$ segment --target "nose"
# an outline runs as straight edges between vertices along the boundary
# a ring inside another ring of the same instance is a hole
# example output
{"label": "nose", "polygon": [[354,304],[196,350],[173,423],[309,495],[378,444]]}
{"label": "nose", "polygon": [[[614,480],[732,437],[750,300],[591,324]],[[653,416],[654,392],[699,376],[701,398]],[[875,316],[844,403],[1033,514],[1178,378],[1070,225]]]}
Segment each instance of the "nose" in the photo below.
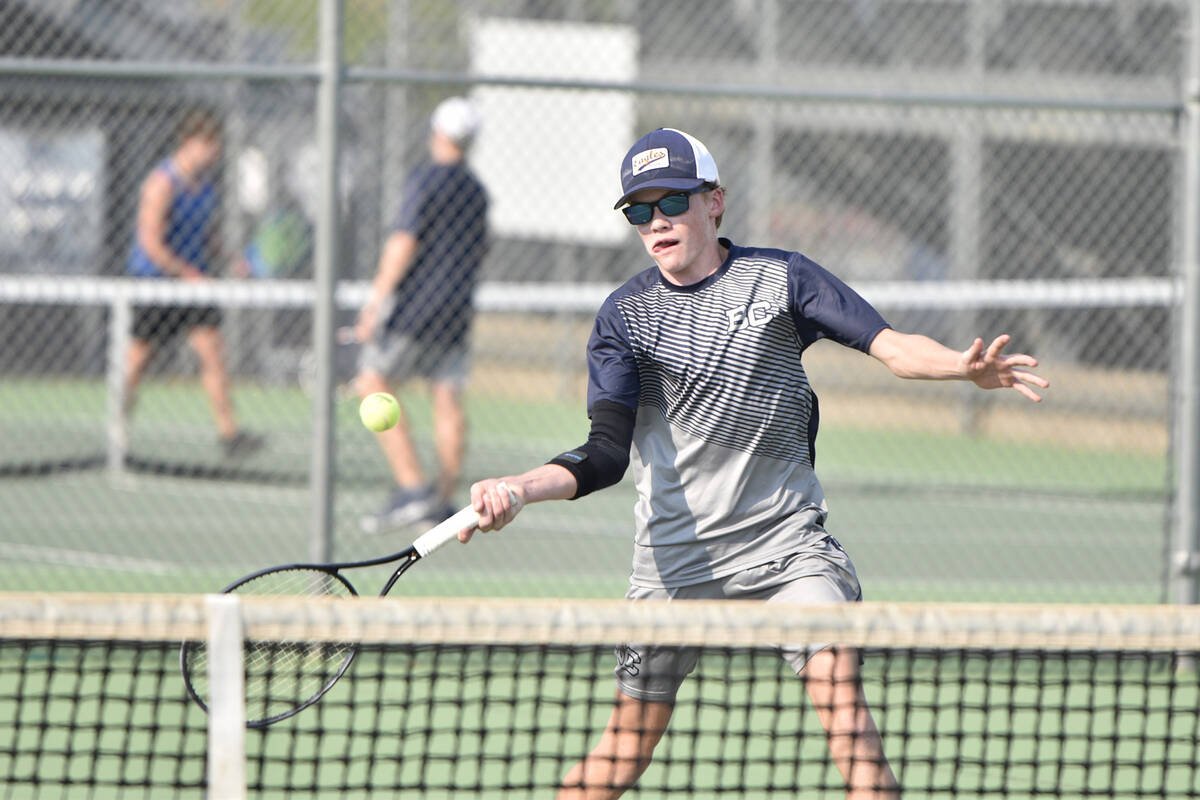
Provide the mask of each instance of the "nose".
{"label": "nose", "polygon": [[656,204],[653,208],[652,216],[650,223],[652,230],[668,229],[671,225],[670,219]]}

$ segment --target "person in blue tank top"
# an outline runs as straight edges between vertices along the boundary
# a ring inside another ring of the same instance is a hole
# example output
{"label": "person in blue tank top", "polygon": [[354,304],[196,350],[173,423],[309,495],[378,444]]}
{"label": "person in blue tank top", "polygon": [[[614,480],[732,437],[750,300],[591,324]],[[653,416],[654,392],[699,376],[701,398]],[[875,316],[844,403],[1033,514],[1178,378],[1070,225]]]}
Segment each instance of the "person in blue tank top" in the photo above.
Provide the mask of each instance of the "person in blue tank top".
{"label": "person in blue tank top", "polygon": [[398,425],[377,435],[396,484],[380,512],[364,516],[359,524],[365,532],[377,532],[425,520],[441,520],[453,512],[451,501],[461,475],[466,426],[460,396],[468,375],[468,335],[473,317],[472,294],[487,247],[488,194],[464,159],[481,122],[475,109],[464,97],[453,97],[441,102],[432,115],[428,142],[429,160],[413,169],[405,182],[400,212],[382,251],[369,298],[360,312],[354,333],[362,344],[356,387],[361,396],[390,390],[391,385],[415,378],[425,378],[431,385],[439,472],[435,480],[426,480],[403,415]]}
{"label": "person in blue tank top", "polygon": [[[871,355],[900,378],[969,381],[981,388],[1013,390],[1036,403],[1048,382],[1028,369],[1038,365],[1031,355],[1002,353],[1011,337],[977,338],[964,350],[954,350],[927,337],[895,331],[868,302],[833,274],[798,252],[737,244],[717,234],[727,205],[714,158],[697,138],[676,129],[660,128],[639,139],[622,160],[620,207],[653,263],[614,291],[599,309],[588,345],[588,414],[592,426],[586,443],[524,473],[479,481],[470,488],[481,531],[500,530],[528,503],[581,497],[617,483],[632,464],[638,498],[634,508],[634,559],[626,597],[639,603],[694,599],[762,602],[783,605],[856,602],[862,595],[854,564],[825,526],[828,509],[815,469],[818,404],[801,361],[806,348],[824,338]],[[558,800],[617,797],[637,782],[668,725],[680,685],[697,664],[698,649],[635,641],[616,648],[614,708],[596,746],[563,779]],[[857,649],[819,641],[784,645],[780,655],[801,678],[827,736],[829,751],[852,800],[893,800],[901,795],[861,685]]]}
{"label": "person in blue tank top", "polygon": [[[211,279],[211,265],[217,249],[215,219],[219,198],[210,174],[221,155],[220,121],[208,110],[198,109],[188,112],[180,123],[176,150],[152,170],[142,184],[134,233],[127,262],[127,272],[131,277],[199,281]],[[184,332],[200,361],[201,380],[213,412],[221,451],[228,457],[243,457],[263,447],[263,436],[239,429],[232,404],[220,330],[221,312],[217,307],[186,305],[155,305],[134,307],[131,344],[127,355],[125,378],[126,413],[132,410],[137,387],[157,346]]]}

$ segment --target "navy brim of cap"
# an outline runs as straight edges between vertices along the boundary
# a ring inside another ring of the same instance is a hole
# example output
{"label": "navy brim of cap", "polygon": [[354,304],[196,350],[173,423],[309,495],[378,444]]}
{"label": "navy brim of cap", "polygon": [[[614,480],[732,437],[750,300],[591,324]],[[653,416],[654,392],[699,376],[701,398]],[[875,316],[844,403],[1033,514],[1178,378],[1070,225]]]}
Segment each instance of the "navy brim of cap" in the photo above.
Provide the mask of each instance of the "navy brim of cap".
{"label": "navy brim of cap", "polygon": [[630,197],[640,191],[653,188],[683,190],[692,190],[706,184],[706,180],[695,178],[667,178],[657,179],[653,178],[637,185],[619,199],[613,208],[618,209],[628,202]]}

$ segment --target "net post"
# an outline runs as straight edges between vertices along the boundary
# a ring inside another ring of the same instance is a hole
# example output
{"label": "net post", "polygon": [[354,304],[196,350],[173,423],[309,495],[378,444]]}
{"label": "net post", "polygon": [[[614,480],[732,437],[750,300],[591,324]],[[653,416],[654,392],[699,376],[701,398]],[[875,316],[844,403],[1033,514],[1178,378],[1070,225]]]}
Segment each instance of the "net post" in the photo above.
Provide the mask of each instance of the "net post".
{"label": "net post", "polygon": [[210,695],[208,721],[208,757],[207,768],[208,796],[225,800],[244,800],[246,795],[245,752],[246,726],[243,655],[244,632],[239,596],[231,594],[206,595],[207,643]]}
{"label": "net post", "polygon": [[106,465],[110,478],[118,478],[124,473],[125,461],[128,446],[127,391],[125,372],[125,363],[129,348],[132,319],[131,299],[126,295],[120,294],[112,299],[109,320],[107,383],[107,408]]}

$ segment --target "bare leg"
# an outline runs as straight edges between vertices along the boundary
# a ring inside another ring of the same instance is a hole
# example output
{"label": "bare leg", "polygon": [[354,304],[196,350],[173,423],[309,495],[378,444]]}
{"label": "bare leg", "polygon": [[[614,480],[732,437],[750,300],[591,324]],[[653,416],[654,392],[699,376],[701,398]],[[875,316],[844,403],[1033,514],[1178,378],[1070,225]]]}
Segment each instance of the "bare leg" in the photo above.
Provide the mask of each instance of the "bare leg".
{"label": "bare leg", "polygon": [[222,439],[229,439],[238,432],[230,397],[229,380],[224,361],[222,336],[217,328],[210,326],[196,326],[189,332],[188,339],[200,362],[202,384],[208,398],[215,421],[218,434]]}
{"label": "bare leg", "polygon": [[636,700],[618,691],[613,712],[599,743],[588,755],[568,772],[557,795],[558,800],[604,800],[618,797],[634,784],[649,765],[654,749],[666,728],[674,707],[668,703]]}
{"label": "bare leg", "polygon": [[[424,478],[412,440],[405,414],[402,407],[398,424],[392,428],[376,435],[377,439],[387,459],[395,480],[399,486],[413,488],[424,484]],[[361,398],[376,392],[390,392],[387,382],[381,374],[372,370],[365,370],[359,374],[356,380],[356,386]]]}
{"label": "bare leg", "polygon": [[880,735],[869,710],[859,677],[858,652],[855,648],[823,649],[810,659],[803,672],[806,688],[826,732],[832,758],[846,783],[848,800],[891,800],[900,798],[899,786],[883,751]]}
{"label": "bare leg", "polygon": [[461,402],[461,389],[452,383],[434,383],[432,389],[435,432],[435,439],[440,468],[437,490],[440,499],[447,502],[451,500],[458,486],[465,447],[466,421]]}

